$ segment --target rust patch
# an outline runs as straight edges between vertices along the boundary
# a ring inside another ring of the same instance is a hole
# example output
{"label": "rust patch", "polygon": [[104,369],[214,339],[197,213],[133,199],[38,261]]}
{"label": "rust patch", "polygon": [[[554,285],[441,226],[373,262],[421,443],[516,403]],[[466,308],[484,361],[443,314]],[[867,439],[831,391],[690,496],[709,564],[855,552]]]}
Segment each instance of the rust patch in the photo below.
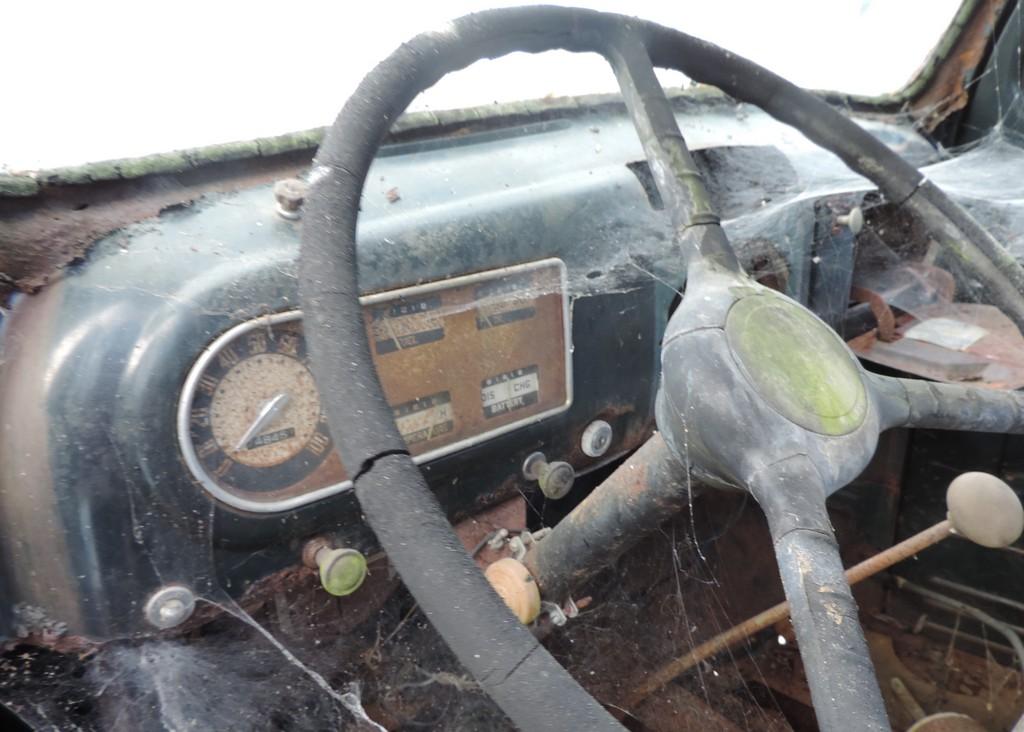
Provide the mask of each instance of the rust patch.
{"label": "rust patch", "polygon": [[883,696],[895,729],[904,729],[914,721],[904,704],[900,702],[887,680],[895,677],[900,678],[917,702],[928,712],[947,711],[967,714],[988,729],[1007,730],[1012,728],[1024,710],[1024,702],[1019,691],[1021,680],[1020,673],[1002,665],[992,656],[985,658],[971,654],[943,640],[941,646],[936,646],[934,641],[886,624],[876,630],[866,629],[865,634],[874,666],[880,679]]}
{"label": "rust patch", "polygon": [[741,728],[715,710],[695,694],[681,687],[676,686],[668,689],[663,693],[650,698],[634,712],[634,716],[641,720],[645,727],[653,732],[666,732],[682,729],[697,729],[709,732],[740,732]]}
{"label": "rust patch", "polygon": [[506,550],[494,551],[483,542],[494,530],[505,528],[511,533],[524,531],[526,527],[526,502],[521,496],[517,496],[460,522],[454,526],[455,532],[468,552],[472,554],[475,548],[483,544],[474,557],[478,566],[482,569],[508,554]]}
{"label": "rust patch", "polygon": [[877,323],[877,339],[884,342],[891,342],[896,339],[895,331],[896,320],[893,312],[882,295],[867,288],[854,285],[851,289],[851,299],[856,302],[863,303],[868,303]]}
{"label": "rust patch", "polygon": [[629,501],[636,499],[646,492],[648,483],[648,466],[645,464],[634,465],[630,464],[628,468],[630,472],[628,478],[630,479],[621,484],[621,488],[626,495],[626,500]]}
{"label": "rust patch", "polygon": [[[230,192],[293,176],[309,165],[313,151],[308,150],[257,159],[229,161],[179,173],[94,183],[89,185],[45,187],[32,198],[0,198],[0,295],[12,290],[35,292],[57,276],[64,268],[83,257],[97,240],[127,225],[158,216],[165,210],[188,205],[208,194]],[[268,190],[268,206],[273,206],[273,198]]]}
{"label": "rust patch", "polygon": [[910,101],[910,110],[918,125],[928,132],[934,131],[943,120],[953,113],[965,107],[969,99],[969,86],[979,67],[985,59],[994,27],[1006,4],[1006,0],[980,0],[971,16],[967,19],[960,34],[938,65],[928,86]]}
{"label": "rust patch", "polygon": [[[855,353],[872,362],[937,381],[956,383],[968,382],[976,386],[1002,390],[1021,388],[1024,384],[1024,337],[1010,319],[993,306],[970,303],[946,302],[918,308],[913,315],[897,317],[893,340],[886,342],[873,331],[850,340],[848,344]],[[968,327],[979,327],[984,335],[973,343],[958,350],[933,343],[902,336],[917,323],[939,318]]]}
{"label": "rust patch", "polygon": [[[653,418],[645,420],[637,418],[636,405],[629,403],[608,403],[601,411],[594,415],[593,419],[601,419],[612,425],[615,433],[614,442],[608,453],[619,452],[632,452],[652,435],[654,430]],[[600,458],[592,458],[584,453],[581,446],[582,434],[587,424],[581,424],[569,435],[569,443],[571,450],[564,459],[575,466],[588,466],[606,459],[607,455]]]}
{"label": "rust patch", "polygon": [[70,635],[61,635],[43,632],[38,634],[34,632],[24,637],[8,639],[0,646],[0,651],[5,652],[12,651],[24,646],[47,649],[59,653],[77,657],[81,660],[91,656],[101,648],[103,644],[82,636]]}

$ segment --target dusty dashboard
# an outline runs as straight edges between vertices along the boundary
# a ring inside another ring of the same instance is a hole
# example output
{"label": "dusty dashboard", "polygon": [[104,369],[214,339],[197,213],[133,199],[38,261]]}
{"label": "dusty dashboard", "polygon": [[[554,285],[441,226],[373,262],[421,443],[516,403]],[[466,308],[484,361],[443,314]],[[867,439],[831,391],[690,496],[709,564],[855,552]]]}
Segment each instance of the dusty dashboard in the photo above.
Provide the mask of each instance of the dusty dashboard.
{"label": "dusty dashboard", "polygon": [[[20,428],[0,432],[0,488],[0,516],[10,529],[0,536],[1,594],[44,609],[74,632],[100,637],[145,631],[145,599],[169,582],[185,583],[200,595],[242,596],[252,584],[299,561],[302,541],[327,532],[368,553],[376,550],[328,431],[305,352],[296,273],[301,222],[280,217],[268,183],[206,198],[118,231],[95,244],[87,258],[37,295],[18,298],[5,322],[0,404]],[[580,490],[605,467],[640,444],[652,431],[659,337],[672,302],[681,264],[664,246],[669,226],[623,160],[636,144],[627,123],[615,121],[627,151],[610,152],[606,166],[578,165],[591,144],[569,123],[518,133],[514,145],[497,138],[387,153],[375,164],[374,185],[401,186],[400,202],[368,190],[363,204],[358,264],[367,339],[397,423],[436,497],[454,521],[520,494],[531,498],[531,521],[549,522],[554,508],[522,473],[525,458],[536,451],[574,466]],[[613,436],[603,455],[586,455],[581,436],[595,420],[610,424]],[[522,159],[546,159],[561,145],[562,172],[522,167]],[[0,607],[0,626],[13,627],[11,607]]]}
{"label": "dusty dashboard", "polygon": [[[187,585],[201,596],[242,596],[252,584],[299,561],[303,540],[327,532],[370,552],[374,543],[333,448],[304,352],[296,270],[301,222],[279,217],[268,182],[205,198],[117,231],[94,244],[85,258],[37,295],[17,297],[3,321],[0,402],[8,429],[0,430],[0,593],[61,622],[71,633],[108,637],[149,631],[142,609],[147,598],[171,581]],[[651,434],[662,331],[684,275],[669,221],[631,163],[643,155],[627,118],[613,115],[567,120],[382,150],[363,194],[357,262],[368,340],[397,423],[433,492],[453,520],[517,495],[530,499],[529,521],[543,526],[556,510],[523,475],[523,460],[535,451],[571,464],[580,477],[566,504]],[[807,302],[815,291],[806,256],[818,226],[813,205],[796,197],[765,211],[759,195],[731,203],[736,241],[759,240],[771,231],[790,294]],[[612,438],[603,456],[582,450],[582,435],[597,420],[611,425]],[[762,147],[717,153],[723,176],[739,176]],[[752,126],[755,115],[739,120],[731,105],[721,110],[721,124]],[[13,629],[12,604],[0,604],[0,627]],[[751,231],[739,211],[759,211]]]}
{"label": "dusty dashboard", "polygon": [[[416,461],[425,463],[566,410],[572,402],[572,366],[565,264],[559,259],[548,259],[362,297],[365,324],[373,359],[398,427]],[[202,353],[187,377],[178,405],[178,437],[184,458],[195,479],[211,496],[234,508],[256,512],[282,512],[326,497],[350,487],[349,475],[332,449],[332,440],[308,362],[300,311],[288,311],[247,320],[223,333]]]}

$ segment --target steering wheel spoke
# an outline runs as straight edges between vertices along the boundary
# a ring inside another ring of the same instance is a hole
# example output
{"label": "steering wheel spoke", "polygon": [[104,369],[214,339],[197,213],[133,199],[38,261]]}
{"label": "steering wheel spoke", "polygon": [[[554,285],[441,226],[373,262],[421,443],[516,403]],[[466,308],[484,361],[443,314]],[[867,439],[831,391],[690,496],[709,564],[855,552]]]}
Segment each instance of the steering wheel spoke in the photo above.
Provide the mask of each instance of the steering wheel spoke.
{"label": "steering wheel spoke", "polygon": [[1017,391],[1003,391],[967,385],[943,383],[914,379],[897,378],[871,374],[869,380],[879,405],[882,430],[897,427],[913,427],[1011,434],[1024,434],[1024,393]]}
{"label": "steering wheel spoke", "polygon": [[818,724],[823,730],[889,730],[884,705],[852,593],[825,506],[827,488],[815,466],[804,456],[796,456],[769,466],[756,475],[749,488],[767,517],[777,562],[812,697],[817,700],[831,700],[828,704],[815,704]]}
{"label": "steering wheel spoke", "polygon": [[698,262],[713,264],[719,269],[739,274],[742,270],[720,223],[702,174],[689,150],[675,117],[671,104],[657,78],[642,36],[627,25],[623,25],[618,36],[610,41],[606,56],[616,76],[623,98],[643,147],[656,185],[671,214],[677,239],[689,266]]}

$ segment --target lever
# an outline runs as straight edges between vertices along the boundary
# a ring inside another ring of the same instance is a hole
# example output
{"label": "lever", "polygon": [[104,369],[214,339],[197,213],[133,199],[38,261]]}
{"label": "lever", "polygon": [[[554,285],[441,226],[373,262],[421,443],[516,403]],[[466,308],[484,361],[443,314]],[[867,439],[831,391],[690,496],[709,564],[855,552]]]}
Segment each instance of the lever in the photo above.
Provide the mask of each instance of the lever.
{"label": "lever", "polygon": [[[947,491],[947,518],[884,551],[857,564],[846,572],[848,583],[853,585],[882,571],[953,535],[958,535],[984,547],[997,548],[1008,546],[1015,542],[1024,530],[1024,509],[1019,498],[1010,486],[996,476],[979,472],[969,472],[961,475],[952,481]],[[629,704],[636,704],[700,662],[736,645],[751,636],[787,618],[790,612],[789,602],[782,602],[712,638],[654,672],[630,697]]]}

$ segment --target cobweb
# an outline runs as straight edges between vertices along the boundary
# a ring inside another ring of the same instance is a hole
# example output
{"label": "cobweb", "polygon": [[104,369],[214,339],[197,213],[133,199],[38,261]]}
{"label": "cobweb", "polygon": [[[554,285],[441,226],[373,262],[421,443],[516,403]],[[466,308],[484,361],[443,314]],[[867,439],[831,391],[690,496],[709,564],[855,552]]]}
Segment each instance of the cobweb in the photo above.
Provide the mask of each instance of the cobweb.
{"label": "cobweb", "polygon": [[[210,516],[203,541],[210,549],[193,570],[203,588],[195,622],[185,631],[117,641],[74,655],[17,647],[0,659],[0,683],[6,703],[44,727],[107,730],[491,730],[512,729],[508,721],[454,658],[402,585],[380,564],[371,579],[384,587],[378,602],[358,612],[319,589],[311,573],[247,606],[224,585],[213,555]],[[782,598],[767,531],[756,504],[737,494],[706,492],[694,495],[689,509],[651,534],[573,595],[580,613],[561,628],[543,619],[535,631],[582,685],[633,729],[788,729],[787,708],[769,678],[798,665],[786,628],[771,629],[728,651],[698,663],[664,689],[639,703],[629,699],[646,674]],[[920,257],[929,240],[903,223],[893,204],[872,193],[870,185],[790,131],[750,107],[731,105],[725,110],[686,109],[680,114],[683,130],[694,149],[718,145],[777,146],[792,168],[787,174],[774,156],[734,158],[716,194],[725,204],[727,230],[746,263],[763,282],[805,298],[807,242],[817,237],[822,247],[830,246],[832,232],[815,234],[814,202],[836,201],[838,213],[861,204],[870,229],[897,258]],[[1019,46],[1009,61],[1000,55],[970,85],[991,85],[1000,110],[993,126],[964,122],[971,138],[945,148],[934,148],[910,132],[903,120],[864,121],[865,125],[908,157],[976,217],[1019,259],[1024,259],[1024,139]],[[647,246],[624,241],[617,258],[595,264],[591,271],[571,273],[570,288],[575,298],[615,291],[641,273],[670,292],[684,292],[678,264],[661,241]],[[536,494],[526,494],[529,529],[555,524],[564,511]],[[835,518],[843,546],[859,541],[855,526]],[[1001,63],[1017,65],[1012,90],[1000,80]],[[702,163],[720,171],[729,167],[711,151]],[[959,281],[957,290],[970,298],[979,292],[971,282]],[[143,542],[142,550],[160,554],[175,550]],[[593,487],[610,469],[580,479]],[[1012,18],[1020,38],[1020,7]],[[644,185],[642,163],[636,175]]]}

